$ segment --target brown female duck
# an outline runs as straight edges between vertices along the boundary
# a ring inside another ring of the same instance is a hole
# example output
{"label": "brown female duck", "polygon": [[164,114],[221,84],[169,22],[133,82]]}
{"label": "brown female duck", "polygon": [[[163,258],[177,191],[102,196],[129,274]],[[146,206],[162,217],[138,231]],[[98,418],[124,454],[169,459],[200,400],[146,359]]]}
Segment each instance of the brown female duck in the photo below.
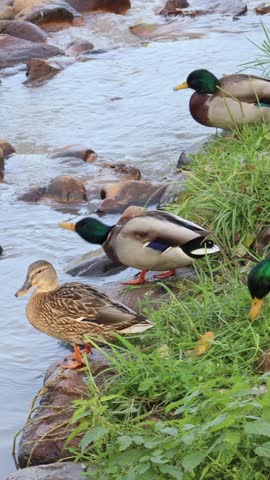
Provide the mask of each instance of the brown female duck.
{"label": "brown female duck", "polygon": [[121,334],[138,333],[152,327],[154,324],[141,315],[137,313],[120,303],[111,299],[103,293],[88,285],[75,282],[66,283],[60,286],[58,282],[57,274],[52,264],[44,260],[39,260],[29,266],[24,284],[16,293],[17,297],[26,294],[32,287],[36,288],[26,307],[26,314],[29,321],[34,327],[52,337],[71,343],[74,347],[74,353],[75,361],[64,368],[76,368],[83,365],[82,353],[78,345],[85,345],[87,354],[92,350],[85,337],[88,336],[98,342],[104,340],[112,340],[114,331]]}

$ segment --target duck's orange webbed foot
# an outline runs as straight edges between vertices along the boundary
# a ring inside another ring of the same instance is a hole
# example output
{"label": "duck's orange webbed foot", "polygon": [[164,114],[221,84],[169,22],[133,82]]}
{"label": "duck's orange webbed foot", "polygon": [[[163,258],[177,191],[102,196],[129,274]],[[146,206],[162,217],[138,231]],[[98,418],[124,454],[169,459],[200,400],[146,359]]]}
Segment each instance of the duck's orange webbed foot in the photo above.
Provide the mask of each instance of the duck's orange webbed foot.
{"label": "duck's orange webbed foot", "polygon": [[[75,369],[84,367],[85,365],[83,358],[83,351],[81,351],[78,345],[74,345],[74,352],[70,355],[69,355],[67,364],[61,364],[61,367],[65,369]],[[85,347],[88,345],[90,344],[86,344]],[[90,348],[91,350],[91,345]],[[85,350],[86,352],[86,347]]]}
{"label": "duck's orange webbed foot", "polygon": [[121,282],[121,284],[126,285],[137,285],[147,283],[147,280],[145,279],[146,273],[147,275],[148,270],[143,270],[142,272],[141,270],[139,277],[135,279],[125,282]]}
{"label": "duck's orange webbed foot", "polygon": [[165,279],[170,277],[176,275],[176,269],[171,269],[173,270],[170,270],[161,274],[155,275],[153,276],[156,278],[161,279]]}

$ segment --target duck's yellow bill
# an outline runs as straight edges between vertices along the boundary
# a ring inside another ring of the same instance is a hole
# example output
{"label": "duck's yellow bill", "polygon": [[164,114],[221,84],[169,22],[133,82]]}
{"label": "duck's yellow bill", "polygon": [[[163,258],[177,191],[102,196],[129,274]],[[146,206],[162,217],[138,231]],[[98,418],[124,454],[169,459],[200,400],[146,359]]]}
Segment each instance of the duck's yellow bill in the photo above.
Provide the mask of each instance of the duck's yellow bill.
{"label": "duck's yellow bill", "polygon": [[75,231],[76,225],[75,223],[63,222],[58,224],[60,225],[59,226],[62,228],[68,229],[74,231]]}
{"label": "duck's yellow bill", "polygon": [[252,302],[251,308],[249,314],[249,320],[254,321],[259,314],[263,304],[263,299],[259,299],[255,297]]}
{"label": "duck's yellow bill", "polygon": [[15,294],[16,297],[19,297],[25,295],[32,287],[32,286],[30,282],[27,278],[22,286]]}
{"label": "duck's yellow bill", "polygon": [[184,82],[180,84],[175,86],[173,89],[173,90],[178,91],[176,90],[186,89],[190,87],[188,86],[187,82]]}

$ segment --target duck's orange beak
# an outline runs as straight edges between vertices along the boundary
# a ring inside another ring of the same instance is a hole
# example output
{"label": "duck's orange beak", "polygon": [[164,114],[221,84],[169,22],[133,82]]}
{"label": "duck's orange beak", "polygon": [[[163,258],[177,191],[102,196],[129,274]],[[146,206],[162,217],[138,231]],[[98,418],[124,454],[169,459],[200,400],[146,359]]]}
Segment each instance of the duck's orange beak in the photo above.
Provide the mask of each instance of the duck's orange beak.
{"label": "duck's orange beak", "polygon": [[249,314],[249,320],[254,321],[259,314],[263,304],[263,299],[259,299],[255,297],[252,302],[252,303]]}
{"label": "duck's orange beak", "polygon": [[68,229],[74,231],[75,231],[76,225],[75,223],[64,222],[60,222],[62,223],[59,223],[59,226],[62,228]]}
{"label": "duck's orange beak", "polygon": [[175,86],[174,88],[173,86],[173,90],[178,91],[176,90],[186,89],[190,87],[188,86],[187,82],[184,82],[180,84]]}

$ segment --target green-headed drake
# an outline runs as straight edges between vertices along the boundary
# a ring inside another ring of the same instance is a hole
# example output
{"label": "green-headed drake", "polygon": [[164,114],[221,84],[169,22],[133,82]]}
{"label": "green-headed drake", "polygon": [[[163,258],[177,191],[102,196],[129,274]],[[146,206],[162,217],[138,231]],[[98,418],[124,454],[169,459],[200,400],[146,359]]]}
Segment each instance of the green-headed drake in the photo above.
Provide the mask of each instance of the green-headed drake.
{"label": "green-headed drake", "polygon": [[249,314],[249,319],[253,321],[258,316],[263,304],[263,300],[266,295],[270,292],[270,259],[266,259],[261,261],[254,266],[250,271],[248,277],[248,288],[253,300],[252,301],[252,305]]}
{"label": "green-headed drake", "polygon": [[156,276],[162,279],[175,274],[175,269],[186,266],[208,254],[216,253],[220,250],[209,237],[210,233],[201,226],[177,216],[163,211],[145,211],[131,218],[127,218],[123,224],[108,226],[95,218],[87,217],[75,223],[61,223],[60,226],[77,232],[83,239],[91,243],[101,245],[109,258],[118,263],[141,270],[139,278],[125,283],[130,284],[144,284],[147,271],[160,271],[165,273]]}
{"label": "green-headed drake", "polygon": [[227,75],[219,79],[213,74],[205,69],[199,69],[190,73],[186,81],[183,83],[174,87],[175,90],[190,88],[196,91],[191,97],[189,106],[192,117],[201,124],[206,126],[227,129],[231,129],[240,124],[247,123],[252,123],[260,121],[270,121],[270,79],[246,74],[237,74]]}
{"label": "green-headed drake", "polygon": [[135,312],[119,302],[112,299],[102,292],[89,285],[76,282],[72,282],[59,285],[57,274],[52,264],[45,260],[39,260],[29,266],[24,284],[16,293],[17,297],[24,295],[31,289],[35,289],[26,307],[26,314],[29,321],[33,326],[44,333],[57,339],[71,343],[74,347],[74,361],[63,368],[76,368],[83,365],[82,353],[78,345],[86,345],[86,354],[92,350],[85,337],[88,336],[94,340],[99,342],[103,340],[112,340],[114,331],[123,334],[129,334],[138,333],[151,328],[154,324],[142,315]]}

